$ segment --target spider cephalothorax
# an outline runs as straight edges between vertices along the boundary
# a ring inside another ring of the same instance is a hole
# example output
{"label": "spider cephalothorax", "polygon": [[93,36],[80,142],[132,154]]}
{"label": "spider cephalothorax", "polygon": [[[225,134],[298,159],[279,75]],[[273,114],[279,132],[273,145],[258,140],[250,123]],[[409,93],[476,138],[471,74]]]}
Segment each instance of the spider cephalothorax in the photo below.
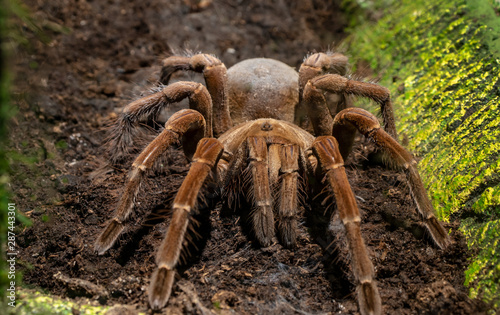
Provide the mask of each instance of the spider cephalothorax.
{"label": "spider cephalothorax", "polygon": [[[161,80],[167,86],[161,91],[133,102],[125,107],[115,126],[111,141],[112,161],[117,162],[130,153],[138,123],[143,117],[154,118],[166,104],[189,98],[190,108],[179,111],[170,117],[164,128],[133,162],[128,181],[114,216],[95,243],[96,251],[101,255],[110,248],[120,235],[133,208],[133,203],[143,176],[166,151],[171,144],[180,142],[188,159],[192,161],[190,169],[173,202],[171,222],[157,254],[157,269],[153,274],[149,290],[149,303],[154,310],[164,307],[170,295],[175,272],[191,215],[207,178],[214,178],[220,190],[232,186],[244,167],[247,171],[249,184],[244,186],[252,204],[251,221],[256,238],[262,246],[269,246],[277,229],[281,243],[287,247],[295,246],[299,187],[305,183],[299,173],[322,179],[331,189],[349,248],[352,268],[357,287],[359,307],[362,314],[381,314],[381,301],[374,278],[374,270],[361,234],[359,210],[344,169],[344,160],[350,152],[356,131],[371,139],[384,152],[393,165],[405,173],[411,192],[428,232],[439,247],[444,248],[450,243],[449,236],[438,221],[421,180],[413,156],[398,143],[389,91],[379,85],[346,79],[347,58],[340,54],[318,53],[307,56],[298,73],[279,61],[261,58],[243,61],[226,71],[225,65],[212,55],[174,56],[164,59]],[[367,97],[380,104],[384,125],[383,129],[374,115],[362,109],[352,107],[350,95]],[[192,82],[178,82],[168,85],[172,73],[181,70],[203,72],[207,86]],[[326,102],[324,91],[336,96],[334,102]],[[313,134],[301,128],[306,122],[311,125]],[[302,119],[306,114],[308,121]]]}

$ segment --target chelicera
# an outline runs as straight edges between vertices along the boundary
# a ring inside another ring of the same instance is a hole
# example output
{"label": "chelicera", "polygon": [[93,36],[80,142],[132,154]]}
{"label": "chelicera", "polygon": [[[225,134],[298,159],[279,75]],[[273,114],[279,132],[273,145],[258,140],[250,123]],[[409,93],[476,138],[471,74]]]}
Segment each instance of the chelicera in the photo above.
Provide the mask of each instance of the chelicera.
{"label": "chelicera", "polygon": [[[126,106],[114,126],[111,141],[111,161],[118,162],[129,155],[141,118],[156,118],[164,106],[188,98],[190,109],[183,109],[172,115],[156,137],[135,159],[126,185],[114,215],[96,241],[95,248],[99,254],[105,253],[116,241],[124,229],[133,210],[135,198],[144,175],[163,156],[170,145],[181,142],[186,156],[191,162],[190,168],[172,204],[172,217],[164,239],[157,253],[157,268],[152,276],[148,294],[150,306],[154,309],[162,309],[167,303],[171,292],[177,265],[190,219],[197,206],[203,186],[209,179],[215,181],[221,201],[229,202],[239,190],[247,189],[246,195],[251,206],[251,225],[257,241],[263,246],[269,246],[276,232],[283,246],[293,248],[296,244],[297,210],[299,206],[299,187],[306,184],[305,177],[315,177],[330,188],[336,204],[336,216],[343,223],[340,233],[344,233],[348,243],[361,314],[381,314],[381,300],[375,281],[375,272],[360,231],[360,216],[357,204],[344,169],[344,161],[351,151],[356,131],[371,139],[384,153],[391,163],[405,174],[413,198],[427,230],[438,247],[445,248],[450,242],[448,234],[436,218],[435,213],[419,175],[414,157],[398,143],[389,90],[379,85],[345,78],[348,65],[347,57],[337,53],[315,53],[306,57],[298,72],[281,62],[263,58],[251,59],[238,63],[228,70],[220,60],[208,54],[198,54],[190,56],[172,56],[164,60],[160,81],[166,86],[161,91],[135,101]],[[384,125],[383,129],[374,115],[365,110],[353,107],[351,95],[372,99],[380,105]],[[185,81],[168,84],[174,71],[198,71],[204,75],[206,85]],[[246,173],[249,179],[246,185],[238,177]],[[332,101],[326,102],[325,91],[330,93]]]}

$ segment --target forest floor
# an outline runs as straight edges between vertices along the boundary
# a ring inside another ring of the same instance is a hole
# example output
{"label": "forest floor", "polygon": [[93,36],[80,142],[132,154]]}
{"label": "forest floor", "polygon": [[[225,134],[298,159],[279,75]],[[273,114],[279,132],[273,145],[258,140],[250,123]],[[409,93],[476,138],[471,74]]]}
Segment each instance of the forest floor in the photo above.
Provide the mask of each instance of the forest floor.
{"label": "forest floor", "polygon": [[[297,68],[308,53],[325,50],[345,37],[346,22],[336,5],[314,0],[294,2],[253,0],[183,1],[110,1],[28,0],[27,3],[50,37],[49,44],[43,44],[27,31],[31,43],[19,51],[12,66],[16,73],[13,97],[19,109],[10,134],[13,197],[19,210],[32,220],[33,225],[22,230],[17,238],[25,285],[77,301],[89,298],[105,305],[124,304],[135,310],[149,313],[146,294],[149,278],[155,267],[155,254],[168,224],[162,217],[162,209],[168,208],[188,169],[188,163],[179,148],[170,148],[167,163],[148,176],[137,198],[136,212],[127,231],[110,251],[101,257],[94,253],[93,244],[106,222],[111,218],[128,173],[127,165],[97,173],[109,160],[104,144],[109,123],[116,117],[118,109],[156,86],[162,57],[187,49],[215,54],[229,67],[239,61],[255,57],[275,58]],[[308,198],[301,210],[297,249],[285,249],[277,241],[267,248],[259,247],[246,227],[247,223],[237,212],[223,211],[220,203],[201,211],[207,214],[196,217],[200,225],[189,256],[180,268],[168,309],[169,313],[306,314],[330,313],[354,314],[358,312],[355,290],[343,252],[331,248],[333,237],[326,232],[331,208],[316,210],[321,203]],[[464,286],[464,273],[470,253],[454,222],[444,224],[451,233],[453,244],[445,251],[436,248],[423,234],[415,208],[401,174],[367,162],[366,156],[372,147],[361,140],[347,163],[346,170],[362,213],[362,232],[372,258],[385,314],[482,314],[487,308],[481,301],[470,299]],[[68,33],[52,31],[61,26],[70,29]],[[201,80],[197,75],[186,75],[188,79]]]}

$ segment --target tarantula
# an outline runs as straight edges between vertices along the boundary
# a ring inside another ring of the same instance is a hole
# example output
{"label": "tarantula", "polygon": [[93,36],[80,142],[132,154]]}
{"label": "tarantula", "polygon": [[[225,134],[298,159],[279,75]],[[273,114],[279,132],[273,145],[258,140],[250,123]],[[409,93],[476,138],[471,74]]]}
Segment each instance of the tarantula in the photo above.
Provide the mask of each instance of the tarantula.
{"label": "tarantula", "polygon": [[[276,60],[261,58],[246,60],[235,65],[228,70],[221,61],[212,55],[170,56],[163,61],[161,82],[166,85],[163,90],[135,101],[126,106],[116,122],[111,143],[113,162],[118,162],[128,155],[136,136],[138,123],[143,117],[156,118],[165,105],[188,98],[190,109],[179,110],[169,118],[164,128],[135,159],[125,188],[114,215],[96,241],[95,248],[100,255],[106,252],[115,242],[122,232],[134,206],[134,200],[144,175],[166,151],[171,144],[180,142],[191,166],[173,202],[171,222],[156,257],[158,267],[152,276],[148,292],[150,306],[156,310],[165,306],[171,293],[176,268],[190,219],[200,197],[204,183],[211,177],[222,191],[229,191],[245,168],[250,177],[248,198],[252,205],[251,224],[257,240],[263,246],[269,246],[277,228],[281,244],[292,249],[296,245],[297,210],[299,206],[298,187],[306,182],[300,174],[318,178],[331,188],[350,253],[352,268],[357,287],[358,304],[362,314],[378,314],[382,312],[381,300],[374,278],[374,270],[360,231],[360,213],[344,169],[344,161],[351,150],[356,130],[375,143],[385,154],[393,165],[405,173],[412,195],[427,230],[438,247],[445,248],[450,242],[449,236],[437,219],[418,172],[414,157],[398,143],[389,90],[376,84],[352,80],[345,77],[348,65],[348,58],[339,53],[315,53],[305,58],[298,73],[290,67]],[[352,95],[370,98],[380,105],[384,126],[383,130],[376,117],[364,109],[352,107]],[[187,70],[203,73],[206,85],[185,81],[168,84],[173,72]],[[298,126],[306,124],[302,118],[305,114],[313,130],[313,134]],[[326,102],[325,91],[333,94],[333,102]],[[219,193],[224,198],[231,198],[227,194]]]}

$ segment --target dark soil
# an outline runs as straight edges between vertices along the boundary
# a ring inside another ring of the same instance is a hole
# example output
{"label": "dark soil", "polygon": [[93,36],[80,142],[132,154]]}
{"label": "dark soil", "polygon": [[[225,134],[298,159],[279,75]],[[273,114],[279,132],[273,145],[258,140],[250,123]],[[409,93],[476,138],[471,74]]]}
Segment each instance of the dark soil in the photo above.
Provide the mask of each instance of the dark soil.
{"label": "dark soil", "polygon": [[[127,175],[127,167],[102,170],[107,161],[105,142],[107,124],[116,116],[116,109],[149,90],[158,80],[160,59],[172,52],[188,49],[215,54],[229,66],[246,58],[271,57],[296,67],[307,53],[324,50],[344,37],[345,22],[338,5],[316,0],[302,1],[221,0],[217,1],[76,1],[60,0],[46,1],[28,0],[29,5],[51,39],[49,44],[43,44],[26,30],[30,43],[18,52],[14,69],[17,74],[13,96],[20,111],[11,127],[12,189],[18,209],[32,220],[33,226],[19,230],[20,263],[26,285],[43,288],[47,292],[80,301],[85,296],[106,305],[127,304],[148,313],[146,290],[155,265],[155,252],[168,225],[164,214],[187,172],[188,164],[178,148],[170,148],[167,163],[148,177],[137,199],[136,213],[129,228],[118,243],[104,256],[96,256],[92,244],[112,214]],[[298,245],[295,250],[284,249],[277,241],[267,248],[260,248],[247,231],[245,220],[233,211],[221,211],[220,203],[200,212],[208,214],[196,217],[200,225],[187,259],[181,268],[169,304],[170,313],[206,313],[210,310],[221,313],[324,313],[352,314],[358,312],[355,294],[343,252],[329,246],[334,238],[326,230],[330,211],[324,217],[320,204],[321,198],[306,201],[299,228]],[[444,224],[451,232],[453,244],[447,251],[438,250],[423,234],[413,202],[399,173],[365,162],[370,146],[362,142],[348,162],[347,172],[363,213],[362,231],[374,262],[385,314],[480,314],[486,307],[479,301],[469,299],[464,284],[464,272],[469,254],[455,222]],[[72,29],[67,35],[53,30],[55,24]]]}

